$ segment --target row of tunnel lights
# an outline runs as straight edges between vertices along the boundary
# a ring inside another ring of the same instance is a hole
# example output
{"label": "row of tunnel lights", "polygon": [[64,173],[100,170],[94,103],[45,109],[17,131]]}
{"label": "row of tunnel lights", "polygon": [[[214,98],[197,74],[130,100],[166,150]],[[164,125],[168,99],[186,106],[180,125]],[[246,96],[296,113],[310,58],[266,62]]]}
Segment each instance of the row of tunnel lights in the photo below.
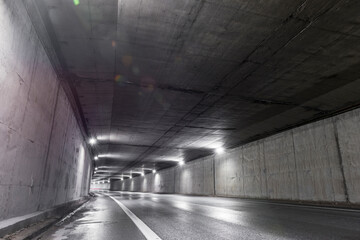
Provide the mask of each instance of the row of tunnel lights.
{"label": "row of tunnel lights", "polygon": [[[104,181],[93,182],[94,184],[98,184],[99,182],[99,184],[104,183],[110,183],[110,180],[109,179]],[[154,174],[157,172],[154,168],[152,171],[153,175]],[[145,176],[145,173],[143,172],[141,172],[141,176]],[[132,173],[130,173],[129,179],[132,179]],[[95,171],[95,173],[94,171],[95,174],[98,169],[96,166]],[[122,181],[123,181],[123,177],[119,179],[121,180]]]}
{"label": "row of tunnel lights", "polygon": [[[215,151],[217,154],[221,154],[225,152],[225,149],[222,147],[218,147],[220,148],[216,148]],[[91,145],[95,145],[97,143],[97,139],[95,138],[90,138],[89,140],[89,144]],[[181,166],[185,164],[186,163],[182,160],[181,160],[177,163]],[[104,183],[109,182],[107,183],[111,182],[108,180],[106,181],[101,181],[98,183]],[[98,160],[98,156],[96,156],[95,155],[94,160]],[[154,169],[153,168],[152,173],[156,173],[156,170]],[[141,176],[143,176],[146,174],[143,172],[141,172]],[[96,166],[94,174],[98,169]],[[132,179],[132,175],[130,174],[129,178]],[[120,179],[123,180],[123,178]],[[97,184],[97,182],[94,183]]]}

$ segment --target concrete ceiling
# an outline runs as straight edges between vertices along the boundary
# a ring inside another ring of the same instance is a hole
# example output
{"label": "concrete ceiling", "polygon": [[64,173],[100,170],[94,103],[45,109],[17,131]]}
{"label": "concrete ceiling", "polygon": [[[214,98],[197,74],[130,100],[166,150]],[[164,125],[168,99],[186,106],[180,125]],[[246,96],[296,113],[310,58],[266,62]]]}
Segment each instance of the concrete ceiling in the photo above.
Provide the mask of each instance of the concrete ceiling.
{"label": "concrete ceiling", "polygon": [[81,111],[88,133],[100,139],[94,150],[100,157],[96,165],[112,167],[111,174],[137,168],[163,168],[174,165],[178,159],[190,160],[213,153],[214,148],[221,146],[229,148],[317,119],[325,117],[358,104],[360,99],[360,0],[206,0],[38,0],[37,4],[43,9],[43,18],[61,67],[60,71],[73,86],[73,93]]}

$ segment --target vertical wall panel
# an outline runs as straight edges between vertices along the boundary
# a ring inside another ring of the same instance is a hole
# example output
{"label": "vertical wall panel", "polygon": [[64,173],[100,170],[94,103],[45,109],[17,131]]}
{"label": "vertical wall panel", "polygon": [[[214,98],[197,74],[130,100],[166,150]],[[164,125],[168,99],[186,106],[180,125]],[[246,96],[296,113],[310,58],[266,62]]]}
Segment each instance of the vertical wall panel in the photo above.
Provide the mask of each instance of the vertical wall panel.
{"label": "vertical wall panel", "polygon": [[[152,177],[151,192],[173,192],[172,187],[176,193],[187,194],[211,195],[252,198],[276,199],[302,201],[341,202],[360,203],[360,109],[358,109],[341,115],[309,124],[262,139],[227,151],[223,154],[197,159],[180,166],[160,171]],[[124,180],[117,190],[128,190],[132,180]],[[146,191],[142,188],[138,187],[138,191]]]}
{"label": "vertical wall panel", "polygon": [[91,164],[89,153],[68,100],[60,85],[55,72],[42,45],[32,25],[22,1],[0,1],[0,102],[5,103],[0,105],[0,178],[0,220],[22,215],[49,208],[80,198],[88,193]]}
{"label": "vertical wall panel", "polygon": [[360,111],[356,110],[342,115],[336,118],[336,124],[339,141],[341,156],[341,160],[343,167],[344,174],[346,182],[345,186],[347,190],[349,201],[353,203],[360,203]]}

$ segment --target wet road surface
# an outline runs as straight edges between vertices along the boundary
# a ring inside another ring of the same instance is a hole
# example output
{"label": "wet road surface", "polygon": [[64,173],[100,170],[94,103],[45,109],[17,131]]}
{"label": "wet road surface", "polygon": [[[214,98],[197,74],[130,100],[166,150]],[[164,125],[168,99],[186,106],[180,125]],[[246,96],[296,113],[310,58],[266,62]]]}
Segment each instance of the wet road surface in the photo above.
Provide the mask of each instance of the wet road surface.
{"label": "wet road surface", "polygon": [[327,240],[334,239],[360,239],[360,211],[324,208],[282,204],[255,200],[246,200],[231,198],[198,197],[190,196],[154,194],[146,193],[114,192],[98,192],[96,197],[91,200],[72,216],[43,234],[40,239],[50,240],[81,239],[123,239],[127,240],[148,239],[202,239],[206,240],[217,239],[321,239]]}

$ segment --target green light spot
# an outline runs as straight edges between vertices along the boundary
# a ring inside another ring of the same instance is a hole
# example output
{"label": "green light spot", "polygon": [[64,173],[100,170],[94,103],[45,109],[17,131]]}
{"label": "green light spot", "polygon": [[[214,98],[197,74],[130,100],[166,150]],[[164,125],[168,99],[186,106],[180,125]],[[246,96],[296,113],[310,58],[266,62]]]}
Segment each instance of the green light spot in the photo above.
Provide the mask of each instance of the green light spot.
{"label": "green light spot", "polygon": [[80,0],[73,0],[74,4],[75,5],[79,5],[80,4]]}

